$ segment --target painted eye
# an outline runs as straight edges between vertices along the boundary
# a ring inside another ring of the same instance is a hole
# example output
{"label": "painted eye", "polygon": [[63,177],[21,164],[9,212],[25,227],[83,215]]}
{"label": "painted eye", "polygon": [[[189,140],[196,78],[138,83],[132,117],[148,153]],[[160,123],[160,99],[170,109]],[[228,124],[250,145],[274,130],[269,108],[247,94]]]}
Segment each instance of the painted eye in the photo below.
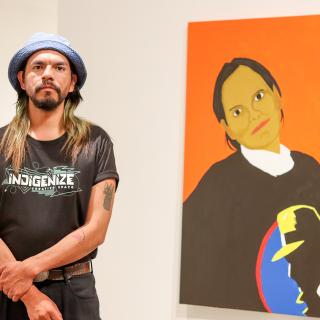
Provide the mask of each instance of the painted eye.
{"label": "painted eye", "polygon": [[256,101],[260,101],[264,96],[264,92],[265,91],[261,90],[255,95],[254,100]]}
{"label": "painted eye", "polygon": [[240,115],[242,111],[242,109],[241,108],[237,108],[233,110],[233,116],[236,117],[240,116]]}

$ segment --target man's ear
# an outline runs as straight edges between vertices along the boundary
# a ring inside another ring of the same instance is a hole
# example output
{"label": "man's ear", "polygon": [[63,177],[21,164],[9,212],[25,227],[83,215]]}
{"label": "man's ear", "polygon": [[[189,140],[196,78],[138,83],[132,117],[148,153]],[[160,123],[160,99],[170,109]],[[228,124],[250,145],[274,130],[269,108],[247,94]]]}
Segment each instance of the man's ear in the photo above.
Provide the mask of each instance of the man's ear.
{"label": "man's ear", "polygon": [[221,125],[226,132],[229,137],[233,140],[235,140],[235,136],[232,131],[228,126],[225,120],[226,119],[221,119],[220,122]]}
{"label": "man's ear", "polygon": [[71,82],[69,90],[69,92],[73,92],[74,91],[77,80],[77,75],[74,73],[72,73],[71,78]]}
{"label": "man's ear", "polygon": [[24,72],[23,71],[19,71],[17,74],[17,77],[20,84],[21,89],[24,90],[25,90],[24,76]]}

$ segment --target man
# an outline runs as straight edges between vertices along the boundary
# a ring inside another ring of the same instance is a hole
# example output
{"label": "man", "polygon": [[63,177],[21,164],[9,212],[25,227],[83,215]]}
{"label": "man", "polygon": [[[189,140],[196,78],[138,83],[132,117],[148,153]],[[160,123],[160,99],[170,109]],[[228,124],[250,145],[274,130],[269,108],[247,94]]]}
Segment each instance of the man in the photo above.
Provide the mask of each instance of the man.
{"label": "man", "polygon": [[0,161],[1,197],[0,206],[0,319],[64,319],[91,320],[100,319],[98,299],[96,293],[91,261],[96,255],[98,246],[103,243],[110,218],[118,176],[115,165],[112,142],[109,137],[102,129],[76,117],[74,111],[82,98],[79,91],[86,81],[86,70],[80,55],[71,48],[69,42],[61,36],[37,32],[13,57],[9,66],[9,80],[18,94],[16,115],[7,127],[1,128]]}

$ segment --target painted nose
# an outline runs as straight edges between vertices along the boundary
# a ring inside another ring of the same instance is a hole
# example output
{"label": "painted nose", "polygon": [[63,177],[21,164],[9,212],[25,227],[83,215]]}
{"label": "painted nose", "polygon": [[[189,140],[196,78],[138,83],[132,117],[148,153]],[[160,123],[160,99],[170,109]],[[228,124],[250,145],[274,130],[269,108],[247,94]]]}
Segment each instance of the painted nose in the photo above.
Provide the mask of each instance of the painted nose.
{"label": "painted nose", "polygon": [[256,120],[260,118],[261,114],[261,111],[259,110],[255,110],[257,109],[252,108],[251,118],[252,120]]}

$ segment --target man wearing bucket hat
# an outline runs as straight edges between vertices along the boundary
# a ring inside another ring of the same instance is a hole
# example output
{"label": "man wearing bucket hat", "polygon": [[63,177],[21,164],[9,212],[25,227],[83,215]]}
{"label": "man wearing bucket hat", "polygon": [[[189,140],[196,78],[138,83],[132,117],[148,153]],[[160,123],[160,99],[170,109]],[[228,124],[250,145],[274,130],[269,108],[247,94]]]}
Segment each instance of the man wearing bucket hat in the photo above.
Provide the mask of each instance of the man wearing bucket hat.
{"label": "man wearing bucket hat", "polygon": [[70,47],[69,41],[59,35],[36,33],[11,59],[8,72],[9,80],[18,95],[16,106],[16,115],[8,125],[0,129],[0,213],[0,318],[9,320],[40,319],[99,319],[99,303],[96,293],[91,260],[96,257],[98,247],[104,240],[111,214],[114,194],[118,180],[113,151],[113,145],[108,135],[103,129],[75,116],[74,112],[82,99],[79,91],[85,82],[87,73],[83,61],[78,53]]}

